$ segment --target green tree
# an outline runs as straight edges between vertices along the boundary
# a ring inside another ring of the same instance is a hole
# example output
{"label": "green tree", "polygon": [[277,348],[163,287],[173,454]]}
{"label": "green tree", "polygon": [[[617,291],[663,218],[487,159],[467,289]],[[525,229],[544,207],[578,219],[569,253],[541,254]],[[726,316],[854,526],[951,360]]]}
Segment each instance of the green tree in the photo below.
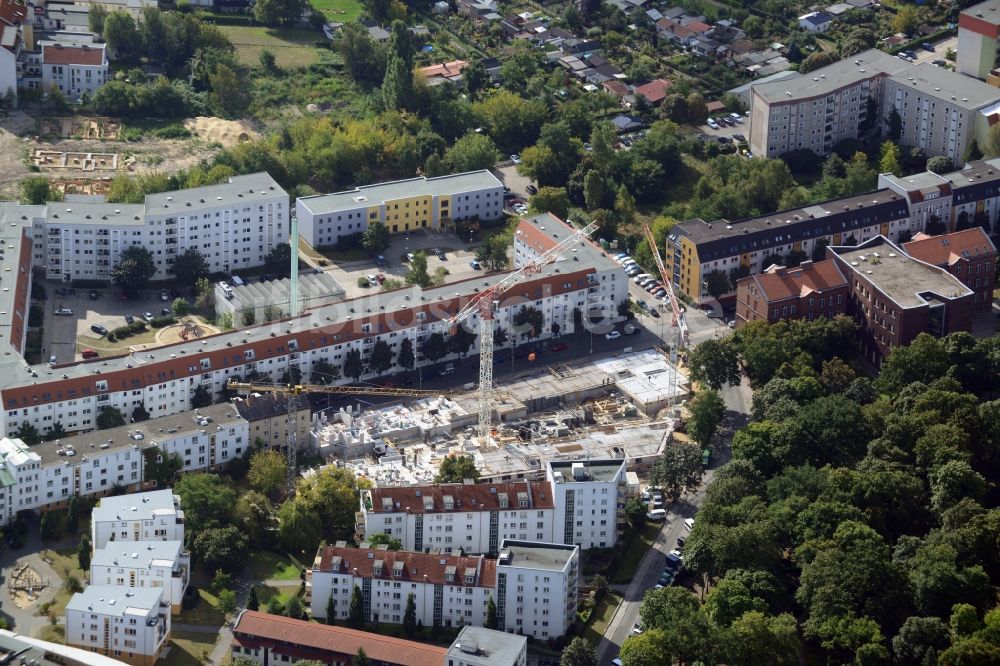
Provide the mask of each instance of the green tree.
{"label": "green tree", "polygon": [[191,403],[192,409],[196,409],[206,407],[212,404],[212,397],[207,386],[198,385],[192,393],[191,398]]}
{"label": "green tree", "polygon": [[583,637],[572,637],[572,639],[562,652],[559,662],[559,666],[597,666],[597,658],[596,651],[593,645]]}
{"label": "green tree", "polygon": [[125,418],[121,411],[114,407],[103,407],[98,414],[96,421],[97,429],[102,430],[125,425]]}
{"label": "green tree", "polygon": [[486,614],[484,625],[485,628],[490,629],[497,630],[499,626],[497,607],[493,599],[492,595],[488,595]]}
{"label": "green tree", "polygon": [[533,306],[522,306],[520,310],[514,314],[512,320],[515,330],[518,334],[526,334],[531,338],[537,337],[544,331],[544,316],[542,312]]}
{"label": "green tree", "polygon": [[624,184],[619,187],[616,197],[615,206],[615,212],[617,220],[619,224],[629,226],[634,223],[636,211],[635,200]]}
{"label": "green tree", "polygon": [[126,12],[122,10],[115,10],[106,14],[103,20],[103,37],[108,47],[119,59],[127,61],[135,60],[141,55],[142,47],[141,38],[134,19]]}
{"label": "green tree", "polygon": [[360,351],[356,349],[352,349],[347,352],[344,363],[343,372],[344,376],[349,377],[356,382],[363,373],[364,368]]}
{"label": "green tree", "polygon": [[635,528],[639,528],[644,524],[647,513],[647,509],[646,505],[641,499],[633,497],[627,501],[625,509],[626,516],[630,524]]}
{"label": "green tree", "polygon": [[95,4],[88,8],[88,25],[91,32],[97,35],[103,35],[104,31],[104,25],[108,12],[105,6]]}
{"label": "green tree", "polygon": [[942,156],[938,156],[928,159],[926,166],[927,170],[939,174],[943,174],[948,173],[954,170],[954,164],[950,158]]}
{"label": "green tree", "polygon": [[688,405],[689,417],[687,423],[687,431],[690,437],[705,448],[710,444],[725,414],[725,404],[717,392],[713,390],[704,390],[698,392]]}
{"label": "green tree", "polygon": [[709,339],[696,346],[689,352],[687,366],[690,372],[691,379],[714,390],[719,390],[725,385],[735,386],[741,383],[741,374],[739,368],[739,355],[734,345],[728,340]]}
{"label": "green tree", "polygon": [[173,485],[173,490],[181,499],[185,514],[185,527],[195,533],[210,528],[226,525],[230,520],[232,508],[236,502],[236,492],[230,486],[225,477],[207,473],[186,473]]}
{"label": "green tree", "polygon": [[268,497],[275,498],[281,494],[285,485],[287,466],[287,462],[284,456],[276,450],[270,449],[253,452],[250,461],[250,466],[247,476],[247,480],[251,488]]}
{"label": "green tree", "polygon": [[351,597],[348,618],[348,624],[355,629],[360,629],[364,628],[366,621],[363,605],[363,599],[361,591],[359,587],[355,584]]}
{"label": "green tree", "polygon": [[467,353],[476,339],[476,334],[469,331],[462,325],[458,325],[454,333],[449,337],[448,342],[449,352],[461,355]]}
{"label": "green tree", "polygon": [[265,256],[265,266],[269,273],[275,274],[286,278],[290,277],[292,256],[291,248],[288,243],[279,243]]}
{"label": "green tree", "polygon": [[405,23],[399,19],[392,22],[390,39],[388,46],[388,57],[385,75],[381,87],[383,104],[386,109],[393,110],[403,110],[413,103],[413,45],[409,31]]}
{"label": "green tree", "polygon": [[186,285],[193,286],[197,284],[199,280],[207,278],[211,271],[207,260],[203,254],[196,248],[188,248],[174,259],[171,269],[171,273],[177,278],[179,282]]}
{"label": "green tree", "polygon": [[563,220],[568,218],[570,202],[565,188],[561,187],[540,187],[537,193],[530,198],[529,205],[531,212],[538,214],[549,212]]}
{"label": "green tree", "polygon": [[60,511],[48,511],[42,514],[39,525],[39,529],[40,535],[43,540],[49,541],[57,539],[61,537],[64,531],[65,525],[65,515]]}
{"label": "green tree", "polygon": [[695,488],[700,483],[704,469],[701,463],[701,449],[694,445],[683,443],[673,443],[667,445],[653,464],[650,477],[652,484],[664,488],[665,493],[672,502],[676,502],[686,491]]}
{"label": "green tree", "polygon": [[371,666],[371,661],[364,651],[364,649],[359,647],[358,652],[352,658],[351,662],[351,666]]}
{"label": "green tree", "polygon": [[442,333],[432,333],[424,342],[420,350],[421,354],[433,363],[436,362],[448,354],[448,346]]}
{"label": "green tree", "polygon": [[902,118],[899,112],[895,106],[893,105],[886,120],[887,128],[887,136],[890,142],[898,142],[902,134]]}
{"label": "green tree", "polygon": [[606,185],[604,176],[601,171],[595,168],[587,172],[584,178],[584,200],[588,210],[592,211],[604,207],[604,202],[606,191]]}
{"label": "green tree", "polygon": [[[513,153],[534,142],[539,135],[541,128],[548,116],[548,108],[543,101],[535,99],[525,99],[514,93],[506,90],[502,90],[486,96],[472,105],[473,114],[485,128],[489,135],[503,153]],[[515,80],[504,75],[504,80]],[[507,61],[505,67],[512,61]]]}
{"label": "green tree", "polygon": [[474,460],[471,456],[459,455],[448,455],[442,462],[434,479],[434,483],[461,483],[466,479],[471,479],[475,482],[479,477],[479,472],[476,467]]}
{"label": "green tree", "polygon": [[402,549],[402,543],[399,539],[384,533],[376,533],[366,540],[371,548],[373,548],[383,545],[387,546],[387,549],[391,551],[398,551]]}
{"label": "green tree", "polygon": [[776,617],[770,616],[759,610],[748,612],[734,620],[723,640],[724,663],[734,666],[795,666],[800,663],[801,646],[794,617],[786,613]]}
{"label": "green tree", "polygon": [[21,180],[21,199],[22,203],[33,205],[41,205],[51,201],[62,201],[62,195],[59,191],[51,188],[49,180],[43,176],[30,176]]}
{"label": "green tree", "polygon": [[339,378],[340,373],[338,368],[325,359],[320,358],[313,362],[310,374],[310,382],[316,384],[325,384],[330,383]]}
{"label": "green tree", "polygon": [[754,596],[743,583],[736,580],[724,578],[711,590],[706,599],[704,609],[714,624],[721,627],[728,627],[747,612],[755,611],[763,613],[767,611],[767,605],[764,600]]}
{"label": "green tree", "polygon": [[92,551],[92,546],[89,535],[85,532],[81,538],[81,540],[77,548],[77,556],[80,569],[85,572],[89,572],[90,568]]}
{"label": "green tree", "polygon": [[112,270],[111,275],[113,281],[129,294],[133,294],[144,288],[148,282],[156,273],[156,269],[152,254],[148,248],[141,246],[133,245],[128,247],[120,254],[118,262]]}
{"label": "green tree", "polygon": [[804,59],[800,65],[799,70],[801,73],[805,74],[832,64],[838,60],[838,56],[836,52],[819,50],[812,53]]}
{"label": "green tree", "polygon": [[253,6],[253,15],[257,21],[266,25],[273,26],[297,22],[301,19],[304,10],[308,5],[301,0],[263,0],[263,2],[255,2]]}
{"label": "green tree", "polygon": [[921,21],[916,5],[900,5],[896,10],[895,16],[891,19],[890,26],[894,32],[901,33],[908,35],[914,32]]}
{"label": "green tree", "polygon": [[67,531],[72,534],[76,534],[79,530],[79,523],[81,507],[81,502],[79,496],[75,494],[70,497],[67,509],[66,524]]}
{"label": "green tree", "polygon": [[25,421],[19,425],[17,430],[15,433],[15,437],[30,446],[37,444],[41,442],[41,437],[36,427],[32,423]]}
{"label": "green tree", "polygon": [[273,53],[267,49],[262,49],[259,54],[259,61],[262,69],[269,74],[274,74],[280,71],[276,63],[276,59]]}
{"label": "green tree", "polygon": [[311,512],[307,503],[294,500],[284,502],[278,512],[279,536],[287,548],[296,553],[307,553],[315,550],[321,538],[322,530],[322,524],[320,518]]}
{"label": "green tree", "polygon": [[445,165],[453,172],[466,172],[493,168],[500,159],[501,155],[494,142],[489,136],[475,132],[470,132],[457,140],[445,153],[443,159]]}
{"label": "green tree", "polygon": [[190,310],[190,305],[186,299],[182,297],[178,297],[172,302],[171,307],[172,314],[176,317],[180,318],[188,314]]}
{"label": "green tree", "polygon": [[882,144],[881,150],[880,169],[881,173],[892,173],[896,175],[902,175],[902,170],[900,163],[900,156],[899,149],[895,143],[891,141],[887,141]]}
{"label": "green tree", "polygon": [[993,157],[1000,156],[1000,127],[993,125],[988,129],[986,138],[982,146],[982,149],[985,157]]}
{"label": "green tree", "polygon": [[706,288],[707,292],[712,298],[717,299],[731,291],[733,287],[728,276],[725,272],[716,269],[711,271],[705,276]]}
{"label": "green tree", "polygon": [[379,221],[370,222],[362,237],[362,245],[374,254],[380,254],[386,250],[391,244],[390,234],[385,224]]}
{"label": "green tree", "polygon": [[937,617],[922,617],[912,616],[907,618],[897,634],[892,640],[893,652],[902,664],[917,664],[934,663],[937,655],[946,649],[951,643],[951,638],[947,624]]}
{"label": "green tree", "polygon": [[405,277],[407,284],[418,285],[423,288],[428,288],[432,282],[427,270],[427,259],[424,253],[421,251],[415,253],[413,258],[410,262],[410,267]]}
{"label": "green tree", "polygon": [[325,468],[311,476],[299,481],[296,488],[296,503],[301,503],[306,510],[317,517],[322,529],[322,536],[330,542],[349,538],[354,531],[354,516],[357,509],[358,481],[349,470]]}
{"label": "green tree", "polygon": [[236,595],[235,591],[226,589],[219,592],[218,597],[218,603],[217,607],[223,614],[227,615],[234,612],[237,607]]}
{"label": "green tree", "polygon": [[389,345],[385,342],[381,340],[377,340],[373,348],[370,364],[372,369],[377,373],[381,374],[386,372],[392,365],[393,357],[394,353]]}
{"label": "green tree", "polygon": [[397,361],[398,365],[403,368],[409,370],[414,367],[415,359],[412,340],[409,338],[404,338],[400,345],[399,355]]}
{"label": "green tree", "polygon": [[508,252],[512,244],[512,240],[511,236],[505,233],[500,233],[489,236],[483,240],[480,246],[477,250],[476,257],[482,264],[492,271],[503,270],[509,264]]}
{"label": "green tree", "polygon": [[[243,77],[231,67],[223,63],[218,63],[209,77],[210,92],[208,97],[211,107],[220,115],[227,117],[240,117],[250,105],[250,93]],[[273,0],[263,0],[268,3]]]}
{"label": "green tree", "polygon": [[325,611],[325,617],[327,625],[333,625],[336,619],[335,601],[332,594],[328,598]]}
{"label": "green tree", "polygon": [[235,526],[228,527],[204,529],[197,532],[193,542],[193,551],[203,567],[209,570],[221,570],[232,573],[239,571],[244,566],[249,553],[248,538]]}
{"label": "green tree", "polygon": [[232,520],[248,537],[251,547],[259,547],[265,545],[274,523],[274,508],[267,496],[259,492],[251,490],[242,493],[233,508]]}
{"label": "green tree", "polygon": [[143,450],[144,462],[144,481],[155,481],[158,487],[170,486],[183,466],[183,461],[176,452],[164,455],[158,448],[152,447]]}
{"label": "green tree", "polygon": [[403,618],[403,632],[405,636],[410,637],[414,636],[417,629],[416,616],[415,597],[413,593],[410,593],[407,598],[406,606]]}

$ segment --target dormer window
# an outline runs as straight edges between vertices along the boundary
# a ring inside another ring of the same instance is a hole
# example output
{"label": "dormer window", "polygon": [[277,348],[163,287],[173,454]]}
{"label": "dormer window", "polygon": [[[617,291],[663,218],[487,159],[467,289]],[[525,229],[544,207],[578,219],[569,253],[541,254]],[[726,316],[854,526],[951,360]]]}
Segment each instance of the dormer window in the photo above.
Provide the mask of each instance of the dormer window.
{"label": "dormer window", "polygon": [[377,576],[381,576],[383,571],[383,560],[375,560],[373,564],[373,573]]}
{"label": "dormer window", "polygon": [[454,501],[452,496],[447,495],[443,497],[445,509],[448,510],[452,510],[454,507]]}
{"label": "dormer window", "polygon": [[499,497],[499,504],[500,508],[508,508],[509,504],[509,497],[505,494],[500,494]]}

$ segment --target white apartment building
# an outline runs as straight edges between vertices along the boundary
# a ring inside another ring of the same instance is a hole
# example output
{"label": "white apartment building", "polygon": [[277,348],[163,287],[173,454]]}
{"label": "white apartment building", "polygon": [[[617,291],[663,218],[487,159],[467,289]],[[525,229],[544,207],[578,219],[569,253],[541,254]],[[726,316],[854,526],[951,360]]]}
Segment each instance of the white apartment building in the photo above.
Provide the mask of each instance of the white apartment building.
{"label": "white apartment building", "polygon": [[155,588],[137,588],[93,585],[73,595],[66,608],[65,623],[67,645],[103,655],[137,666],[152,666],[169,637],[171,622],[169,606],[163,601],[163,591]]}
{"label": "white apartment building", "polygon": [[337,621],[348,618],[351,599],[355,586],[361,590],[366,621],[373,623],[401,624],[410,594],[414,595],[417,620],[425,626],[451,627],[466,624],[481,626],[485,623],[487,601],[491,596],[496,603],[496,581],[497,561],[480,556],[473,557],[428,553],[351,548],[339,546],[321,546],[311,570],[312,602],[312,617],[325,619],[328,601],[332,598]]}
{"label": "white apartment building", "polygon": [[576,614],[579,577],[579,546],[508,540],[503,542],[496,566],[497,586],[496,602],[499,629],[544,640],[566,635],[573,623]]}
{"label": "white apartment building", "polygon": [[90,585],[119,586],[162,590],[162,600],[170,606],[172,613],[180,613],[183,596],[189,582],[190,568],[190,554],[185,550],[182,541],[109,541],[104,548],[94,549],[90,570]]}
{"label": "white apartment building", "polygon": [[154,279],[165,279],[171,276],[172,264],[177,255],[193,247],[205,257],[212,272],[231,272],[262,265],[267,254],[277,245],[289,241],[289,202],[287,193],[266,172],[231,177],[225,184],[147,195],[143,204],[124,204],[67,202],[47,204],[43,218],[35,218],[33,226],[33,265],[44,269],[49,279],[76,280],[108,280],[122,252],[131,245],[150,249],[157,269]]}
{"label": "white apartment building", "polygon": [[491,484],[443,484],[414,487],[385,487],[361,491],[361,509],[364,519],[364,534],[368,539],[380,532],[399,539],[404,550],[420,552],[431,549],[449,551],[460,548],[463,552],[496,555],[502,542],[507,539],[553,542],[553,516],[555,508],[550,484],[546,482],[516,481]]}
{"label": "white apartment building", "polygon": [[462,628],[455,640],[449,648],[444,662],[445,666],[526,666],[526,657],[527,637],[468,625]]}
{"label": "white apartment building", "polygon": [[552,461],[546,466],[546,479],[552,486],[555,499],[554,534],[556,542],[578,545],[582,549],[614,547],[617,541],[619,523],[624,523],[624,506],[627,493],[626,480],[626,461],[622,460]]}
{"label": "white apartment building", "polygon": [[40,59],[43,90],[59,89],[68,98],[76,100],[84,93],[91,95],[109,79],[109,65],[105,45],[101,44],[64,44],[60,42],[40,41],[41,55]]}
{"label": "white apartment building", "polygon": [[91,542],[95,550],[104,548],[113,542],[112,547],[123,542],[184,542],[184,514],[180,506],[180,498],[168,490],[153,491],[119,496],[104,497],[92,511],[91,528]]}
{"label": "white apartment building", "polygon": [[985,80],[996,66],[999,40],[1000,40],[1000,2],[996,0],[988,0],[965,9],[959,14],[958,27],[958,40],[956,52],[956,71],[962,74]]}
{"label": "white apartment building", "polygon": [[390,233],[407,233],[424,229],[439,229],[447,227],[455,220],[477,217],[488,221],[503,216],[503,184],[489,171],[483,170],[432,178],[422,177],[363,186],[348,191],[298,198],[295,204],[300,236],[314,247],[335,245],[341,237],[364,232],[370,222],[378,221],[386,225]]}
{"label": "white apartment building", "polygon": [[890,173],[880,174],[878,178],[878,190],[890,190],[906,200],[909,214],[908,219],[909,224],[901,228],[890,228],[890,234],[883,234],[898,242],[902,232],[909,232],[910,237],[925,230],[932,221],[949,225],[952,218],[952,184],[946,176],[928,171],[901,177]]}

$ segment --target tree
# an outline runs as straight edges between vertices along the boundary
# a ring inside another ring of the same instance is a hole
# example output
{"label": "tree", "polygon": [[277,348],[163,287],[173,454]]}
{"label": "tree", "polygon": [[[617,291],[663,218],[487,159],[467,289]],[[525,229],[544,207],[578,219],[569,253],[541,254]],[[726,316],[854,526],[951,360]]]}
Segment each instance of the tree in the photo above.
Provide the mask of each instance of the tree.
{"label": "tree", "polygon": [[134,408],[130,418],[134,422],[140,422],[148,420],[150,416],[149,412],[145,409],[144,404],[141,403]]}
{"label": "tree", "polygon": [[927,170],[939,174],[943,174],[948,173],[954,170],[954,164],[950,158],[943,156],[938,156],[928,159],[926,166]]}
{"label": "tree", "polygon": [[355,629],[361,629],[365,626],[366,620],[364,613],[362,592],[359,587],[355,584],[351,597],[348,618],[348,624]]}
{"label": "tree", "polygon": [[185,514],[185,525],[193,533],[227,524],[231,516],[230,512],[236,501],[236,493],[230,486],[225,477],[207,473],[186,473],[173,485],[173,490],[181,499]]}
{"label": "tree", "polygon": [[477,250],[476,257],[484,266],[493,271],[506,269],[508,262],[508,251],[512,243],[511,236],[503,232],[486,237]]}
{"label": "tree", "polygon": [[476,334],[472,333],[464,326],[460,324],[456,328],[454,333],[449,337],[448,342],[449,351],[460,355],[467,354],[476,339]]}
{"label": "tree", "polygon": [[89,535],[85,532],[81,538],[81,540],[77,548],[77,556],[80,569],[85,572],[89,572],[92,552],[92,546]]}
{"label": "tree", "polygon": [[890,27],[894,32],[901,33],[908,35],[914,32],[921,20],[916,5],[900,5],[890,23]]}
{"label": "tree", "polygon": [[15,433],[15,437],[30,446],[37,444],[41,442],[41,437],[36,427],[32,423],[25,421],[19,425],[17,430]]}
{"label": "tree", "polygon": [[141,53],[142,47],[142,41],[134,19],[126,11],[116,10],[106,14],[103,20],[103,37],[108,47],[119,59],[128,61],[136,59]]}
{"label": "tree", "polygon": [[988,129],[986,138],[982,146],[982,149],[985,157],[993,157],[1000,156],[1000,126],[994,125]]}
{"label": "tree", "polygon": [[982,159],[984,156],[982,151],[979,146],[977,138],[973,138],[970,142],[969,146],[966,152],[965,159],[966,161],[970,161]]}
{"label": "tree", "polygon": [[719,390],[725,385],[735,386],[741,382],[741,374],[739,368],[739,355],[734,345],[727,340],[709,339],[696,346],[688,355],[688,368],[690,372],[691,379],[714,390]]}
{"label": "tree", "polygon": [[367,539],[369,546],[373,548],[383,545],[387,546],[387,549],[391,551],[398,551],[402,549],[402,543],[399,539],[384,533],[376,533]]}
{"label": "tree", "polygon": [[209,265],[205,257],[200,251],[195,248],[189,248],[181,253],[175,258],[171,268],[171,273],[183,284],[193,286],[197,284],[201,279],[206,278],[211,272]]}
{"label": "tree", "polygon": [[273,26],[296,22],[302,17],[303,11],[307,5],[300,0],[263,0],[263,2],[255,2],[253,6],[253,15],[257,21],[266,25]]}
{"label": "tree", "polygon": [[387,371],[392,365],[394,353],[389,345],[382,340],[377,340],[373,348],[370,363],[371,367],[376,373],[381,374]]}
{"label": "tree", "polygon": [[409,338],[404,338],[401,343],[397,364],[401,367],[408,370],[412,369],[414,367],[415,359],[412,340]]}
{"label": "tree", "polygon": [[916,665],[935,662],[936,655],[947,649],[951,642],[951,638],[948,627],[940,618],[911,616],[907,618],[897,634],[892,640],[893,652],[900,663]]}
{"label": "tree", "polygon": [[597,666],[597,658],[596,651],[593,645],[583,637],[576,636],[572,639],[563,651],[560,657],[559,666]]}
{"label": "tree", "polygon": [[617,220],[619,224],[628,226],[634,223],[636,210],[634,198],[624,184],[619,186],[617,194],[614,208]]}
{"label": "tree", "polygon": [[902,175],[902,170],[900,163],[899,147],[893,141],[887,141],[882,144],[881,150],[880,169],[880,173],[892,173],[896,175]]}
{"label": "tree", "polygon": [[838,55],[832,51],[817,51],[812,53],[804,59],[800,65],[799,70],[801,73],[805,74],[832,64],[838,60]]}
{"label": "tree", "polygon": [[60,511],[48,511],[42,514],[39,525],[39,532],[42,539],[48,541],[55,540],[62,536],[64,529],[64,514]]}
{"label": "tree", "polygon": [[549,212],[563,220],[567,219],[570,203],[566,189],[562,187],[540,187],[537,193],[531,197],[529,204],[531,211],[536,214]]}
{"label": "tree", "polygon": [[212,404],[212,396],[207,386],[198,385],[192,393],[191,398],[191,403],[192,409],[197,409],[206,407]]}
{"label": "tree", "polygon": [[267,49],[261,49],[259,56],[259,61],[262,68],[266,73],[271,74],[277,73],[279,69],[276,64],[276,59],[273,53]]}
{"label": "tree", "polygon": [[182,317],[188,314],[190,310],[190,305],[186,298],[181,297],[174,299],[171,305],[171,310],[173,315],[178,318]]}
{"label": "tree", "polygon": [[544,329],[544,316],[542,312],[533,306],[522,306],[520,310],[513,316],[512,321],[515,333],[522,334],[526,334],[530,337],[538,337]]}
{"label": "tree", "polygon": [[902,119],[900,114],[896,107],[893,105],[886,120],[887,126],[887,136],[890,142],[898,142],[902,133]]}
{"label": "tree", "polygon": [[314,551],[321,538],[323,526],[319,517],[310,511],[307,503],[295,500],[284,502],[278,512],[279,537],[288,549],[297,553]]}
{"label": "tree", "polygon": [[475,132],[470,132],[457,140],[445,153],[443,159],[444,163],[451,171],[456,173],[493,168],[500,159],[501,155],[493,140],[487,135]]}
{"label": "tree", "polygon": [[406,110],[413,102],[413,46],[409,31],[405,23],[399,19],[392,22],[390,39],[388,46],[388,56],[386,70],[381,89],[383,106],[389,110]]}
{"label": "tree", "polygon": [[647,514],[647,509],[646,505],[641,499],[633,497],[626,504],[625,511],[626,517],[633,528],[638,528],[643,525]]}
{"label": "tree", "polygon": [[386,250],[391,244],[390,234],[385,224],[379,221],[372,221],[369,224],[362,237],[362,245],[374,254],[380,254]]}
{"label": "tree", "polygon": [[736,580],[724,578],[709,592],[705,602],[704,609],[714,624],[721,627],[728,627],[747,612],[755,611],[763,613],[767,611],[767,605],[764,600],[754,596],[744,584]]}
{"label": "tree", "polygon": [[466,479],[470,479],[477,482],[479,478],[479,473],[475,465],[475,461],[471,456],[459,455],[448,455],[442,462],[433,483],[461,483]]}
{"label": "tree", "polygon": [[232,573],[238,572],[245,564],[249,551],[247,537],[235,526],[228,527],[204,529],[194,533],[193,550],[204,568],[211,570],[220,570]]}
{"label": "tree", "polygon": [[695,487],[700,483],[703,472],[701,449],[695,445],[683,443],[673,443],[667,445],[660,456],[654,463],[651,472],[650,479],[652,484],[664,488],[666,494],[672,502],[676,502],[686,491]]}
{"label": "tree", "polygon": [[706,290],[712,298],[717,299],[731,291],[732,287],[730,280],[726,273],[720,270],[716,269],[705,275]]}
{"label": "tree", "polygon": [[359,647],[358,652],[352,658],[351,662],[351,666],[371,666],[371,662],[365,652],[363,648]]}
{"label": "tree", "polygon": [[302,619],[304,611],[302,602],[297,595],[292,597],[286,602],[285,609],[285,616],[295,619]]}
{"label": "tree", "polygon": [[51,201],[58,201],[62,200],[62,196],[60,192],[51,188],[49,180],[43,176],[29,176],[21,181],[21,199],[23,203],[33,205],[41,205]]}
{"label": "tree", "polygon": [[251,585],[246,604],[246,609],[252,611],[257,611],[259,608],[259,602],[258,595],[256,589],[256,585]]}
{"label": "tree", "polygon": [[420,350],[421,354],[433,363],[436,362],[448,354],[448,347],[443,334],[439,333],[432,333],[424,342]]}
{"label": "tree", "polygon": [[292,256],[291,248],[288,243],[279,243],[265,256],[265,266],[269,273],[273,273],[285,278],[290,277]]}
{"label": "tree", "polygon": [[247,476],[247,480],[251,488],[268,497],[275,498],[279,496],[284,488],[287,468],[287,462],[284,455],[273,449],[266,449],[253,453],[250,460],[250,468]]}
{"label": "tree", "polygon": [[125,419],[121,411],[114,407],[103,407],[98,414],[96,421],[97,429],[107,429],[125,425]]}
{"label": "tree", "polygon": [[725,656],[723,662],[732,666],[795,666],[800,663],[800,654],[801,647],[795,620],[792,615],[785,613],[776,617],[770,616],[759,610],[752,610],[734,620],[728,633],[724,635],[723,652]]}
{"label": "tree", "polygon": [[717,392],[713,390],[704,390],[698,392],[688,405],[689,417],[687,423],[687,432],[692,439],[704,447],[709,445],[715,433],[725,414],[725,404]]}
{"label": "tree", "polygon": [[88,23],[90,32],[103,36],[104,30],[104,25],[108,12],[107,8],[103,5],[95,4],[88,9]]}
{"label": "tree", "polygon": [[606,192],[605,181],[604,175],[597,169],[590,169],[584,178],[584,200],[588,210],[595,210],[604,207],[604,200]]}
{"label": "tree", "polygon": [[79,523],[81,504],[79,496],[75,494],[70,498],[67,509],[66,524],[66,530],[72,534],[76,534],[79,529]]}
{"label": "tree", "polygon": [[317,517],[322,530],[322,536],[331,542],[349,538],[354,531],[354,516],[357,509],[358,480],[348,469],[324,468],[308,478],[299,480],[296,489],[296,503],[304,506],[306,510]]}
{"label": "tree", "polygon": [[493,599],[492,595],[488,595],[486,614],[484,625],[484,628],[496,630],[499,626],[497,611],[497,607]]}
{"label": "tree", "polygon": [[421,252],[414,253],[414,257],[410,262],[410,267],[405,277],[407,284],[418,285],[421,287],[426,288],[430,286],[431,280],[427,270],[427,259],[425,253]]}
{"label": "tree", "polygon": [[416,616],[415,597],[413,593],[410,593],[407,598],[406,606],[403,618],[403,632],[406,637],[411,637],[415,634],[417,629],[416,622]]}
{"label": "tree", "polygon": [[111,276],[114,283],[120,286],[126,293],[133,294],[145,287],[150,279],[156,274],[156,268],[151,251],[143,246],[133,245],[126,248],[120,255],[118,262],[112,270]]}
{"label": "tree", "polygon": [[364,369],[360,351],[356,349],[350,349],[347,353],[344,364],[343,371],[344,376],[349,377],[356,382],[363,373]]}
{"label": "tree", "polygon": [[328,598],[325,611],[325,617],[327,625],[333,625],[336,619],[335,601],[332,594]]}

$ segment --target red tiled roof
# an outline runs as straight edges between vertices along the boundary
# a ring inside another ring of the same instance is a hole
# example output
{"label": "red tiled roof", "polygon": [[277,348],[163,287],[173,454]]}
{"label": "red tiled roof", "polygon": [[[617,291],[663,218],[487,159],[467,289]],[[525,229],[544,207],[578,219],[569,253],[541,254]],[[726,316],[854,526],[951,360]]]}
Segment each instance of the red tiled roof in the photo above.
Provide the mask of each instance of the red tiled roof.
{"label": "red tiled roof", "polygon": [[987,255],[991,256],[997,254],[997,249],[989,237],[980,226],[940,236],[921,238],[902,244],[902,247],[906,253],[918,260],[940,267],[949,266],[963,259],[976,259]]}
{"label": "red tiled roof", "polygon": [[[324,572],[338,572],[363,578],[469,587],[494,587],[496,580],[496,560],[481,556],[474,557],[412,552],[326,546],[321,549],[317,570]],[[467,568],[478,572],[474,584],[466,584],[465,577]],[[381,562],[382,570],[380,575],[374,574],[375,562]],[[399,574],[394,575],[394,565],[397,561],[403,565]],[[333,560],[337,557],[341,558],[336,569]],[[447,580],[446,573],[453,573],[453,580]]]}
{"label": "red tiled roof", "polygon": [[752,277],[767,300],[772,302],[800,296],[813,292],[820,292],[847,286],[847,280],[832,260],[826,260],[791,269],[780,269],[757,275]]}
{"label": "red tiled roof", "polygon": [[526,219],[522,218],[519,223],[515,235],[516,239],[526,244],[536,252],[540,254],[556,246],[556,241],[546,234],[536,226]]}
{"label": "red tiled roof", "polygon": [[[458,484],[443,484],[427,486],[393,487],[374,488],[370,491],[372,513],[406,512],[412,514],[445,512],[444,496],[451,496],[453,503],[453,512],[487,511],[505,508],[520,509],[518,493],[528,493],[530,509],[555,508],[548,482],[511,481],[498,483]],[[384,509],[384,499],[391,500],[391,509]],[[500,502],[501,495],[507,497],[507,506],[503,507]],[[434,504],[427,506],[429,500]]]}
{"label": "red tiled roof", "polygon": [[362,649],[373,662],[405,666],[441,666],[447,653],[445,648],[337,626],[331,626],[248,610],[241,613],[233,629],[234,638],[239,645],[246,647],[270,647],[280,653],[304,659],[316,659],[318,653],[330,653],[350,657]]}
{"label": "red tiled roof", "polygon": [[685,27],[693,33],[700,33],[709,31],[711,28],[711,26],[703,22],[697,21],[693,21]]}
{"label": "red tiled roof", "polygon": [[27,15],[27,4],[21,0],[0,0],[0,22],[10,25],[16,25],[24,22]]}
{"label": "red tiled roof", "polygon": [[706,106],[708,113],[713,113],[724,110],[726,108],[724,103],[718,100],[715,100],[707,102]]}
{"label": "red tiled roof", "polygon": [[619,80],[604,81],[602,85],[607,91],[620,96],[628,94],[629,90],[628,86]]}
{"label": "red tiled roof", "polygon": [[44,45],[43,50],[43,63],[53,65],[65,65],[98,66],[104,64],[104,49],[103,45],[66,46],[58,45]]}
{"label": "red tiled roof", "polygon": [[635,93],[643,96],[651,103],[656,103],[662,101],[666,96],[668,91],[672,84],[672,82],[662,79],[656,79],[643,85],[636,87]]}
{"label": "red tiled roof", "polygon": [[439,77],[448,78],[458,77],[469,64],[467,61],[459,60],[450,62],[433,65],[417,69],[417,71],[427,78]]}

